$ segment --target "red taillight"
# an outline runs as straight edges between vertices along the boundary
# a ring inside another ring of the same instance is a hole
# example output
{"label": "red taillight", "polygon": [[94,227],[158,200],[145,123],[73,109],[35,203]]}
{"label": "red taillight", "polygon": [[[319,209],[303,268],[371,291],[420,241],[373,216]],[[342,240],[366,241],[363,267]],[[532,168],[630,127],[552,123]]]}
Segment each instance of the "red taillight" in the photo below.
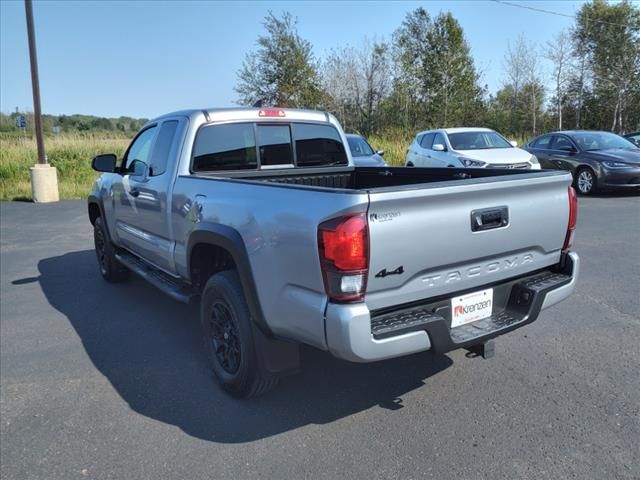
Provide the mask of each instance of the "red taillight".
{"label": "red taillight", "polygon": [[280,109],[262,109],[258,112],[259,117],[285,117],[286,115],[285,111]]}
{"label": "red taillight", "polygon": [[358,214],[356,215],[336,218],[323,223],[318,228],[318,239],[320,259],[326,292],[331,299],[338,302],[362,301],[366,287],[369,262],[369,249],[368,226],[366,214]]}
{"label": "red taillight", "polygon": [[325,223],[320,228],[325,259],[333,262],[334,266],[340,270],[358,270],[366,268],[368,263],[367,224],[365,215],[359,215],[340,220],[335,226]]}
{"label": "red taillight", "polygon": [[569,211],[569,219],[564,243],[563,250],[568,250],[572,246],[574,234],[577,222],[578,206],[577,197],[574,188],[571,186],[568,187]]}

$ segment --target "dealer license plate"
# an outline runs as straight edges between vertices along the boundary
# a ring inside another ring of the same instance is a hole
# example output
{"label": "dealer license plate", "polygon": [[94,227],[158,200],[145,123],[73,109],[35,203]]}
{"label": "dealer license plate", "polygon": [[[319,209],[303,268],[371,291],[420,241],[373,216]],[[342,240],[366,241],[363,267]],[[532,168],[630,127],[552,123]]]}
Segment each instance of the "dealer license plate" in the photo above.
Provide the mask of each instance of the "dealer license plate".
{"label": "dealer license plate", "polygon": [[491,316],[493,304],[493,289],[488,289],[461,296],[455,297],[451,299],[451,309],[452,315],[451,328],[453,328],[486,318]]}

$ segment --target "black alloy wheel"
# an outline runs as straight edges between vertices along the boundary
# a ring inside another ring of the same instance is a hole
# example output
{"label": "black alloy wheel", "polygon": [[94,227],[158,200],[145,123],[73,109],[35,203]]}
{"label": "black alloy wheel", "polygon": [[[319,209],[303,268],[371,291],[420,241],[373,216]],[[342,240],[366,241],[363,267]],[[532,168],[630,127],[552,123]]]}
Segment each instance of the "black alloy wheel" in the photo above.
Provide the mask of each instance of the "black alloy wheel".
{"label": "black alloy wheel", "polygon": [[224,302],[218,301],[212,305],[209,323],[209,331],[208,331],[210,346],[220,365],[228,374],[235,374],[238,370],[240,365],[241,355],[241,348],[236,325],[229,307]]}

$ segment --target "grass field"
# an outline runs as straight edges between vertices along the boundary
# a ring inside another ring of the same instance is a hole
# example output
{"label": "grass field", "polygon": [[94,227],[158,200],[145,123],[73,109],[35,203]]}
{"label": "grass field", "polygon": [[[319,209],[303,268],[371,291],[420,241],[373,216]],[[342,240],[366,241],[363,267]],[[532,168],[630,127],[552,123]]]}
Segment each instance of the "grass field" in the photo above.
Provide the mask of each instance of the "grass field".
{"label": "grass field", "polygon": [[[100,153],[115,153],[121,158],[130,140],[129,138],[110,133],[70,134],[45,138],[45,148],[49,162],[57,168],[58,174],[60,198],[65,199],[85,198],[97,174],[90,166],[91,158]],[[12,134],[0,134],[0,200],[31,200],[31,192],[29,168],[37,162],[37,153],[35,140],[29,137],[25,138]],[[385,150],[384,158],[391,165],[404,165],[407,147],[413,139],[412,134],[400,130],[387,132],[383,135],[373,135],[368,139],[375,150]]]}
{"label": "grass field", "polygon": [[[128,138],[115,137],[106,133],[105,134],[65,135],[54,137],[46,137],[45,142],[45,149],[49,163],[57,168],[60,198],[65,199],[83,198],[87,196],[90,188],[97,175],[91,168],[90,163],[92,158],[99,153],[115,153],[121,157],[129,142]],[[31,191],[29,170],[37,161],[37,152],[35,140],[29,137],[25,138],[19,136],[2,134],[0,138],[0,200],[26,200],[31,199]]]}
{"label": "grass field", "polygon": [[[63,135],[45,138],[45,148],[49,163],[57,168],[60,199],[77,199],[86,197],[93,182],[98,174],[90,168],[91,158],[100,153],[115,153],[121,157],[131,139],[111,135],[107,133],[94,133],[85,135],[75,134]],[[15,135],[1,134],[0,139],[0,200],[31,200],[31,191],[29,169],[37,162],[37,152],[35,140],[29,137],[25,138]],[[412,141],[410,136],[398,134],[396,135],[372,136],[370,140],[374,148],[384,150],[386,161],[397,166],[403,164],[407,146]]]}

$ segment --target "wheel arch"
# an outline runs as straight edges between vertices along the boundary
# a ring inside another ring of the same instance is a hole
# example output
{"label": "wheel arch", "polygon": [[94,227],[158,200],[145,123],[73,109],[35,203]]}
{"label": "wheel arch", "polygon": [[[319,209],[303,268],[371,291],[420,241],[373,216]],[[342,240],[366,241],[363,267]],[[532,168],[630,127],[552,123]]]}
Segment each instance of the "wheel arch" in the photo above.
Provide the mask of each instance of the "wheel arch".
{"label": "wheel arch", "polygon": [[[199,255],[217,252],[220,256],[218,265],[224,267],[217,270],[203,272],[213,274],[227,269],[231,266],[228,262],[232,262],[239,276],[242,287],[253,321],[260,330],[268,336],[273,335],[265,319],[258,296],[254,277],[245,244],[239,232],[231,227],[219,224],[201,223],[198,229],[190,234],[187,244],[187,264],[190,282],[198,281],[206,283],[207,278],[203,279],[201,274],[195,268],[194,261],[198,261]],[[228,254],[228,258],[223,257]]]}
{"label": "wheel arch", "polygon": [[92,225],[95,225],[95,220],[99,217],[103,218],[103,226],[107,234],[108,239],[113,242],[108,223],[107,219],[105,215],[104,208],[101,199],[92,194],[88,198],[88,202],[87,206],[89,219]]}
{"label": "wheel arch", "polygon": [[87,206],[89,219],[92,225],[95,224],[95,221],[98,216],[104,217],[103,210],[100,200],[94,195],[89,195],[88,202]]}

